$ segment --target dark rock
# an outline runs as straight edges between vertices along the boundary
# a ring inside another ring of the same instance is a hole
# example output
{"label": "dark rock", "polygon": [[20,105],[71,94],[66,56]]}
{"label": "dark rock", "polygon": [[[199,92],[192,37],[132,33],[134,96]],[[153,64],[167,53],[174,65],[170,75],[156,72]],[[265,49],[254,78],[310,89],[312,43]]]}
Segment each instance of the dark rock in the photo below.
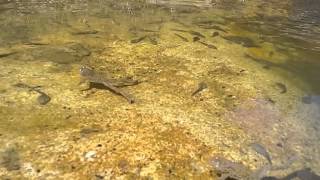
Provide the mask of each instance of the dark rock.
{"label": "dark rock", "polygon": [[50,46],[41,46],[33,48],[32,49],[25,52],[26,55],[31,55],[31,59],[26,59],[29,60],[39,60],[50,61],[61,64],[68,64],[78,62],[82,60],[85,56],[89,56],[91,53],[89,50],[82,45],[78,43],[69,43],[64,45]]}
{"label": "dark rock", "polygon": [[40,105],[45,105],[49,102],[50,102],[51,99],[47,94],[43,93],[42,93],[38,96],[37,100]]}
{"label": "dark rock", "polygon": [[14,148],[11,147],[11,148],[6,149],[5,151],[0,154],[0,165],[6,168],[8,171],[19,170],[21,166],[20,161],[20,157],[18,151]]}

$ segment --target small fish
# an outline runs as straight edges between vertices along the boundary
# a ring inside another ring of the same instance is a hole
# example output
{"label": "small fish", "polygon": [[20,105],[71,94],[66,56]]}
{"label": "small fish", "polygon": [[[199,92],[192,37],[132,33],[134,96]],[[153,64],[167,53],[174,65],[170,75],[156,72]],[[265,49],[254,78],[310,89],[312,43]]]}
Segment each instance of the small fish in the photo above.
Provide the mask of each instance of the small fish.
{"label": "small fish", "polygon": [[270,165],[272,165],[272,163],[270,155],[266,149],[260,144],[256,143],[253,143],[249,145],[258,153],[267,159]]}
{"label": "small fish", "polygon": [[255,43],[252,39],[246,37],[236,36],[224,36],[223,38],[234,43],[239,44],[245,47],[250,48],[254,47],[255,48],[259,48],[260,46],[256,44]]}
{"label": "small fish", "polygon": [[227,31],[223,29],[219,26],[215,25],[197,25],[201,28],[206,29],[213,29],[224,32],[225,33],[227,33]]}
{"label": "small fish", "polygon": [[192,35],[198,36],[204,38],[205,38],[205,36],[198,32],[190,30],[191,31],[187,31]]}
{"label": "small fish", "polygon": [[198,41],[200,43],[204,45],[209,48],[213,49],[217,49],[217,47],[213,45],[205,43],[206,42]]}
{"label": "small fish", "polygon": [[73,32],[70,34],[75,35],[83,35],[92,34],[96,34],[99,32],[95,30],[86,30],[88,31],[83,31]]}
{"label": "small fish", "polygon": [[16,53],[17,52],[7,52],[1,53],[0,51],[0,58],[6,57],[12,55]]}
{"label": "small fish", "polygon": [[215,25],[211,26],[212,29],[214,29],[227,33],[227,31],[223,29],[219,26]]}
{"label": "small fish", "polygon": [[37,42],[31,41],[29,42],[25,42],[22,44],[27,45],[34,45],[39,46],[46,45],[50,45],[47,43]]}
{"label": "small fish", "polygon": [[183,30],[172,28],[169,30],[180,32],[188,32],[190,31]]}
{"label": "small fish", "polygon": [[151,44],[155,45],[159,44],[158,43],[155,37],[149,36],[148,37],[148,38],[151,43]]}
{"label": "small fish", "polygon": [[182,22],[176,19],[172,19],[172,21],[185,27],[191,27],[189,25]]}
{"label": "small fish", "polygon": [[164,23],[164,20],[162,18],[161,20],[157,20],[148,22],[147,24],[160,24]]}
{"label": "small fish", "polygon": [[37,89],[43,87],[41,86],[31,86],[24,83],[17,83],[12,86],[20,88],[26,88],[30,90],[32,90]]}
{"label": "small fish", "polygon": [[266,69],[270,69],[276,65],[271,62],[267,60],[254,57],[248,54],[245,54],[245,57],[248,58],[249,58],[254,61],[263,65],[262,68]]}
{"label": "small fish", "polygon": [[142,36],[142,37],[135,39],[134,39],[129,42],[134,43],[138,43],[145,39],[147,36]]}
{"label": "small fish", "polygon": [[129,31],[133,31],[134,32],[138,31],[143,32],[154,32],[152,33],[157,32],[159,31],[147,29],[141,28],[133,27],[129,29]]}
{"label": "small fish", "polygon": [[210,24],[217,23],[215,21],[211,20],[204,20],[195,22],[193,23],[198,25],[201,24]]}
{"label": "small fish", "polygon": [[280,89],[280,93],[283,94],[287,92],[287,88],[285,84],[278,82],[276,82],[275,85]]}
{"label": "small fish", "polygon": [[157,32],[159,31],[147,29],[137,29],[138,31],[145,32]]}
{"label": "small fish", "polygon": [[176,33],[173,34],[178,37],[184,41],[187,42],[188,42],[190,41],[186,38]]}
{"label": "small fish", "polygon": [[198,88],[193,92],[191,96],[193,96],[200,92],[201,91],[209,87],[207,85],[205,82],[201,82],[198,84]]}

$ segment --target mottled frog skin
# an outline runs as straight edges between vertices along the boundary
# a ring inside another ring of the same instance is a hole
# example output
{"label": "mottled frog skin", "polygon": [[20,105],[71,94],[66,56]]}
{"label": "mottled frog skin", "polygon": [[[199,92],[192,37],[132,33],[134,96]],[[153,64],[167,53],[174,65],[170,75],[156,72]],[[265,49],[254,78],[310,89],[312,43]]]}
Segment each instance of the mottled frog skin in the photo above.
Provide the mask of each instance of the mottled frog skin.
{"label": "mottled frog skin", "polygon": [[218,177],[217,179],[219,180],[223,180],[230,179],[234,180],[249,179],[250,170],[242,164],[231,161],[222,157],[216,156],[218,157],[213,157],[210,161],[210,163],[213,167],[215,170]]}
{"label": "mottled frog skin", "polygon": [[271,168],[271,165],[269,164],[263,166],[254,171],[251,170],[243,164],[242,163],[234,162],[224,158],[224,157],[217,156],[215,157],[211,158],[209,163],[215,170],[217,176],[218,176],[217,180],[261,180],[268,173]]}
{"label": "mottled frog skin", "polygon": [[[139,82],[137,80],[133,80],[129,78],[117,79],[108,78],[106,75],[100,72],[97,72],[95,71],[91,68],[86,66],[82,66],[80,69],[80,74],[84,79],[86,81],[92,83],[101,84],[113,91],[113,92],[122,96],[130,103],[134,103],[135,100],[134,99],[131,95],[124,91],[118,88],[119,87],[137,85]],[[90,88],[89,88],[87,89],[92,89]]]}

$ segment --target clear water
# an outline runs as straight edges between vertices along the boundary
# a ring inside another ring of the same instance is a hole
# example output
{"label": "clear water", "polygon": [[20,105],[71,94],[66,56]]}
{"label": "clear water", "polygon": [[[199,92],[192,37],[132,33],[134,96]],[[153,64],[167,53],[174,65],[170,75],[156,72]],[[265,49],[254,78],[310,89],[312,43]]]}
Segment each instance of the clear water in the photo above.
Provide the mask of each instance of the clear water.
{"label": "clear water", "polygon": [[[319,132],[320,106],[320,2],[313,0],[264,1],[254,0],[239,1],[234,0],[206,1],[177,0],[115,1],[84,0],[72,1],[35,1],[1,0],[0,8],[0,177],[4,179],[148,179],[221,179],[228,177],[241,179],[260,178],[264,176],[282,177],[305,168],[310,168],[313,175],[320,174],[320,136]],[[140,82],[131,86],[121,87],[113,92],[101,85],[91,83],[93,89],[85,90],[94,77],[82,77],[79,71],[82,66],[92,69],[98,74],[102,74],[99,82],[109,81],[129,77]],[[131,104],[122,96],[117,93],[119,89],[133,97],[135,102]],[[260,147],[268,152],[272,162],[270,169],[268,162]],[[230,163],[231,169],[216,164]],[[260,168],[268,169],[265,173],[257,173]]]}

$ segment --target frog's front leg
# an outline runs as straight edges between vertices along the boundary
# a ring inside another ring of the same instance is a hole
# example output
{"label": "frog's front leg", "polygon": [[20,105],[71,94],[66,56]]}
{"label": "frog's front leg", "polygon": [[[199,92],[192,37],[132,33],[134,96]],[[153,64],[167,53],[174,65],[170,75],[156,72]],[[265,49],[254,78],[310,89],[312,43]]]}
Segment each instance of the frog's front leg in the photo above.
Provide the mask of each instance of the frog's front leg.
{"label": "frog's front leg", "polygon": [[79,83],[80,89],[82,91],[87,91],[93,88],[91,86],[90,84],[92,84],[88,81],[84,79],[81,79]]}

